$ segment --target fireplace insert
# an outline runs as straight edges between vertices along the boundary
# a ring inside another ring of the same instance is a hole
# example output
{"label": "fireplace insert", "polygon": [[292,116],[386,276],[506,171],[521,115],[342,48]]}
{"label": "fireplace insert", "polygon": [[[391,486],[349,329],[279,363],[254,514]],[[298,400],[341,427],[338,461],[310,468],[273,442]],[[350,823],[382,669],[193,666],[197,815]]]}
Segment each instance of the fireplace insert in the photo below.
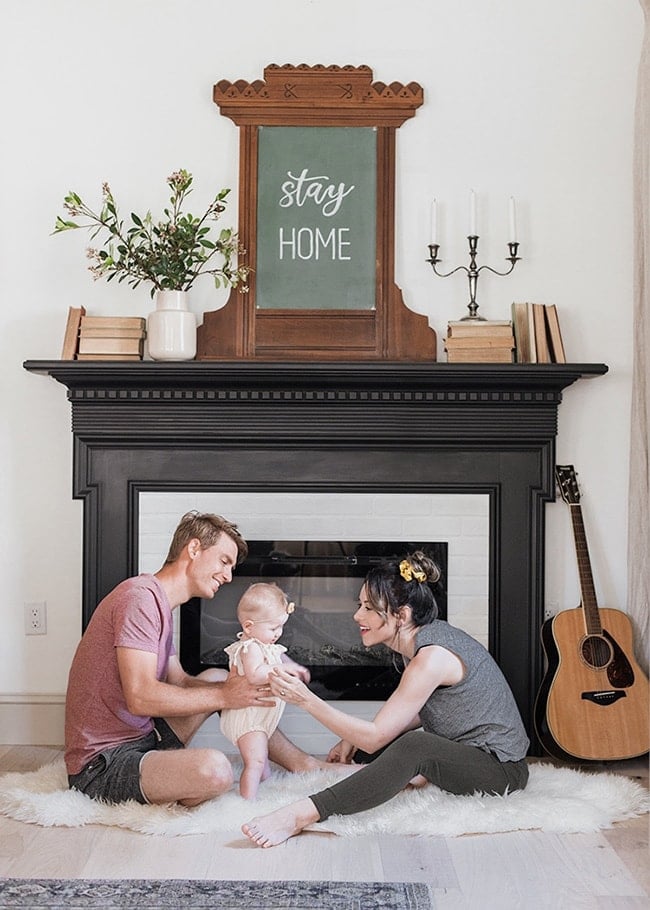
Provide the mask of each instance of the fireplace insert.
{"label": "fireplace insert", "polygon": [[236,606],[245,589],[254,582],[276,582],[296,606],[284,628],[280,643],[287,647],[289,656],[310,669],[311,676],[310,689],[327,700],[385,700],[394,689],[399,677],[400,659],[386,647],[364,648],[353,618],[361,585],[369,568],[388,558],[400,559],[409,552],[421,550],[431,557],[441,569],[441,580],[433,586],[440,618],[447,617],[447,542],[367,542],[295,540],[284,541],[248,540],[249,556],[237,569],[231,583],[223,587],[213,599],[194,598],[181,606],[179,656],[185,671],[193,675],[209,667],[228,667],[228,660],[223,648],[234,641],[240,629],[236,616]]}

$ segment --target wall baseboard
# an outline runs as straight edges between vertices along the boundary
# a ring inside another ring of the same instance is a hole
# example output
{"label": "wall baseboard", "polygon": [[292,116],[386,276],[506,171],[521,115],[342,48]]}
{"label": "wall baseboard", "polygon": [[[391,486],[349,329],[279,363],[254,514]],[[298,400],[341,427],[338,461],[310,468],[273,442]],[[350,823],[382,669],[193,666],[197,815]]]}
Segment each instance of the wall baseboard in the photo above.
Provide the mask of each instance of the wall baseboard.
{"label": "wall baseboard", "polygon": [[0,744],[5,745],[62,745],[64,741],[64,728],[65,696],[61,694],[22,694],[0,693]]}

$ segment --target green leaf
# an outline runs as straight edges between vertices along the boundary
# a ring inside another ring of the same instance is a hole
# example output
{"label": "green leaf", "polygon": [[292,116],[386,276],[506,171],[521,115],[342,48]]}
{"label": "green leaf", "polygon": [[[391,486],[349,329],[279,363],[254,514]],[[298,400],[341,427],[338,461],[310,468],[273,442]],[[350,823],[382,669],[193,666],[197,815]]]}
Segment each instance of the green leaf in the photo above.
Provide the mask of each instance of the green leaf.
{"label": "green leaf", "polygon": [[63,219],[59,216],[57,216],[53,233],[75,229],[80,228],[81,226],[72,221],[68,221]]}

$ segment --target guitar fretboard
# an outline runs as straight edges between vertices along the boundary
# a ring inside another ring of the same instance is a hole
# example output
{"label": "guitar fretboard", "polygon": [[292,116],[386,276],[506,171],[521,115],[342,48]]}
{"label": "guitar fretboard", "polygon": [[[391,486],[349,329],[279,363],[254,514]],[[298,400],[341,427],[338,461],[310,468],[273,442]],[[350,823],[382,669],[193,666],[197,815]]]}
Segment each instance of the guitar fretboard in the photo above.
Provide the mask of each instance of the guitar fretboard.
{"label": "guitar fretboard", "polygon": [[581,508],[579,504],[570,503],[570,511],[573,528],[582,599],[586,630],[588,635],[602,635],[602,628],[596,598],[583,518]]}

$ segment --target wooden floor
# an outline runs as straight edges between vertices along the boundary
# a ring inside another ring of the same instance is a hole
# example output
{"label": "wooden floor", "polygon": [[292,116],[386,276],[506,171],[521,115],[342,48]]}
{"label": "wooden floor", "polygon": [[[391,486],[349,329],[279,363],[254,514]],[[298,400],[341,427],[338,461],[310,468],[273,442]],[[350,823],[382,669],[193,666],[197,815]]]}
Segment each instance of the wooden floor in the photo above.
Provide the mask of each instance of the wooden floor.
{"label": "wooden floor", "polygon": [[[476,908],[482,910],[520,908],[636,910],[650,907],[650,867],[648,849],[648,816],[631,820],[598,834],[558,835],[533,831],[448,838],[378,836],[349,839],[327,834],[305,833],[276,848],[261,851],[243,837],[219,840],[215,835],[162,838],[97,825],[63,830],[21,823],[0,815],[0,876],[34,878],[157,878],[263,880],[407,881],[428,883],[435,908]],[[33,770],[61,755],[59,747],[0,746],[0,772]],[[588,766],[590,771],[604,770],[628,774],[648,786],[648,765],[645,759]]]}

